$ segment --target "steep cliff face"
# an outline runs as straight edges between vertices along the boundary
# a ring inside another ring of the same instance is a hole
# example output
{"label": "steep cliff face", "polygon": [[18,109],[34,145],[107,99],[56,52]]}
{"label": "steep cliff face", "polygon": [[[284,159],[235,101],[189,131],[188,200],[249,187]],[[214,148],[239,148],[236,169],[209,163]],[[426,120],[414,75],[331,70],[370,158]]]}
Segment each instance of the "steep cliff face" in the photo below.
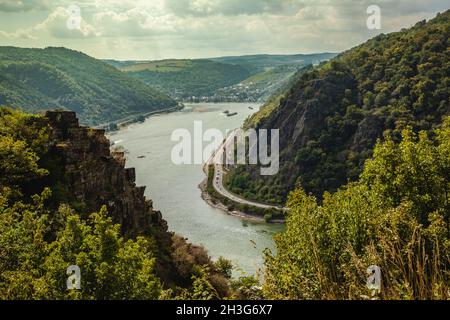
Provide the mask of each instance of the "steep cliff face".
{"label": "steep cliff face", "polygon": [[104,131],[80,126],[74,112],[58,111],[47,111],[46,116],[52,130],[52,145],[50,152],[60,160],[63,182],[70,193],[71,200],[83,204],[82,207],[92,210],[97,210],[105,204],[114,221],[122,226],[122,233],[128,237],[135,237],[141,234],[145,234],[151,226],[156,226],[163,231],[167,231],[167,223],[161,218],[161,213],[153,209],[151,200],[146,199],[144,195],[145,187],[135,186],[135,168],[125,168],[124,152],[110,152],[110,143],[106,137]]}
{"label": "steep cliff face", "polygon": [[[113,218],[113,222],[121,225],[121,232],[125,237],[134,239],[138,236],[148,236],[154,239],[157,250],[157,271],[164,284],[169,287],[188,284],[190,280],[190,274],[186,276],[180,276],[174,251],[174,234],[168,231],[167,223],[162,217],[161,212],[153,209],[152,201],[144,196],[145,186],[136,186],[135,181],[136,174],[134,168],[125,168],[125,158],[123,152],[110,151],[110,143],[103,130],[80,126],[75,113],[68,111],[48,111],[44,118],[50,128],[50,145],[46,158],[51,160],[52,166],[48,168],[52,177],[50,185],[56,199],[55,204],[67,203],[83,217],[87,217],[92,212],[97,212],[102,206],[106,206],[109,214]],[[181,237],[184,247],[189,248],[198,248],[187,243]],[[210,260],[205,253],[206,259],[206,263]]]}
{"label": "steep cliff face", "polygon": [[192,276],[200,266],[209,265],[211,283],[217,290],[221,296],[228,295],[228,290],[221,274],[215,271],[214,264],[203,247],[188,243],[186,239],[168,231],[168,226],[161,213],[153,208],[152,200],[148,199],[144,196],[145,187],[135,185],[136,173],[134,168],[125,168],[125,160],[124,152],[110,151],[110,141],[106,138],[104,130],[94,129],[88,127],[80,126],[75,113],[68,111],[48,111],[43,119],[42,125],[48,125],[50,129],[48,152],[45,156],[51,178],[44,185],[49,185],[54,194],[54,201],[56,205],[66,203],[77,211],[81,217],[87,217],[90,213],[99,211],[102,206],[106,206],[109,214],[115,223],[121,225],[121,233],[127,238],[134,239],[140,235],[154,240],[156,255],[156,271],[164,286],[172,288],[180,287],[185,288],[192,284]]}
{"label": "steep cliff face", "polygon": [[327,126],[326,119],[338,112],[340,112],[338,102],[345,98],[345,91],[356,92],[356,81],[351,73],[347,73],[336,74],[332,73],[321,79],[313,79],[306,90],[292,90],[291,94],[286,98],[274,112],[272,116],[262,123],[262,127],[267,128],[280,128],[280,149],[296,149],[304,145],[316,136],[318,131],[320,131]]}

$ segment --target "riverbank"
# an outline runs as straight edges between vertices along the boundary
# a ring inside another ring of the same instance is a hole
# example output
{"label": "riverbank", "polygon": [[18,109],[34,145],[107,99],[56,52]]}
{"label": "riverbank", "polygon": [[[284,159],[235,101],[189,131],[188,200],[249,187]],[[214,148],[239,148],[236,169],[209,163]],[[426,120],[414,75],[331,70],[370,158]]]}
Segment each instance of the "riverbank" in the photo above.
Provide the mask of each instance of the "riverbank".
{"label": "riverbank", "polygon": [[207,204],[216,209],[218,209],[225,212],[226,214],[237,217],[244,220],[249,221],[260,223],[266,223],[264,219],[260,217],[253,216],[236,210],[232,211],[228,210],[227,206],[226,206],[218,200],[212,197],[207,191],[207,179],[203,180],[198,186],[201,191],[201,197]]}
{"label": "riverbank", "polygon": [[213,182],[214,174],[213,165],[204,165],[203,170],[207,177],[199,185],[201,192],[201,196],[204,201],[214,208],[222,210],[228,214],[244,220],[261,223],[284,224],[285,222],[284,213],[275,209],[263,209],[251,206],[251,205],[237,203],[232,200],[225,197],[216,192],[212,184]]}
{"label": "riverbank", "polygon": [[107,124],[102,124],[95,127],[95,128],[102,129],[106,130],[106,132],[112,132],[117,131],[130,125],[136,123],[142,122],[149,117],[161,114],[165,114],[182,110],[184,107],[184,103],[179,103],[174,107],[165,109],[161,109],[143,113],[136,113],[117,120],[111,122]]}

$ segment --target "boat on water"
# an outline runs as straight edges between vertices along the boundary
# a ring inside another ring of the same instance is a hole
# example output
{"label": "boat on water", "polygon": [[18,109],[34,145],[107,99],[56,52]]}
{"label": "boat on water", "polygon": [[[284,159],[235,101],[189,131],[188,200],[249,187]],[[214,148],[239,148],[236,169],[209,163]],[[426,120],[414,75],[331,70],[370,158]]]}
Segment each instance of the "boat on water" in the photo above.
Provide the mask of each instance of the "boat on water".
{"label": "boat on water", "polygon": [[230,117],[234,116],[238,114],[237,112],[232,112],[234,113],[227,113],[227,116]]}
{"label": "boat on water", "polygon": [[225,110],[224,112],[223,110],[223,114],[227,115],[231,112],[229,110]]}
{"label": "boat on water", "polygon": [[251,106],[247,107],[251,110],[253,110],[253,107],[249,107]]}

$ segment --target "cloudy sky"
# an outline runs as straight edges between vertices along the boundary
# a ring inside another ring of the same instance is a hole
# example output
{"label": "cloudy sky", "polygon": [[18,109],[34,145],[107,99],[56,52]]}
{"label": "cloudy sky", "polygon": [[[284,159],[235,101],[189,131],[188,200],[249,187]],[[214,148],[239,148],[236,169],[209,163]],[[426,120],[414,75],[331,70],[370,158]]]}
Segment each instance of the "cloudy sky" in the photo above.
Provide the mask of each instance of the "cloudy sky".
{"label": "cloudy sky", "polygon": [[[430,18],[450,7],[448,0],[54,0],[0,0],[0,45],[9,45],[25,47],[63,46],[82,51],[97,58],[136,59],[192,58],[263,53],[287,54],[292,53],[337,52],[350,48],[381,32],[392,32],[410,26],[419,20]],[[381,30],[369,30],[366,25],[368,15],[366,11],[369,5],[378,5],[381,9]],[[80,18],[74,18],[79,10]]]}

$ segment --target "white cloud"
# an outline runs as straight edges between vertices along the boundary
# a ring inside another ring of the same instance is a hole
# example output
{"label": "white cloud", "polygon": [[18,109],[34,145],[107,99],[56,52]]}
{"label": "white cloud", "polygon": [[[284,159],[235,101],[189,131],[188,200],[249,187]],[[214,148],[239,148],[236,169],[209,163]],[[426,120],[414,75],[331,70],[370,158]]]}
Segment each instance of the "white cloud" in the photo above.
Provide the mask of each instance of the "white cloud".
{"label": "white cloud", "polygon": [[[20,27],[15,30],[9,27],[0,32],[0,37],[8,39],[8,43],[16,43],[13,39],[35,39],[32,44],[46,46],[50,43],[72,47],[76,45],[78,50],[85,49],[92,54],[102,57],[113,57],[119,55],[131,58],[180,57],[204,57],[225,54],[272,53],[294,53],[324,51],[339,51],[347,49],[375,35],[366,28],[366,9],[368,5],[373,4],[373,0],[170,0],[75,0],[81,9],[82,21],[80,30],[70,30],[67,26],[68,13],[63,8],[75,2],[71,0],[58,0],[58,7],[53,7],[46,19],[32,27]],[[376,0],[381,9],[383,28],[380,32],[391,32],[409,26],[418,20],[432,17],[438,11],[446,10],[448,5],[446,0],[430,0],[425,3],[418,0]],[[38,8],[47,1],[32,0],[36,7],[28,6],[29,10]],[[0,31],[5,23],[0,11]],[[21,12],[14,15],[20,18]],[[1,5],[6,0],[0,0]]]}
{"label": "white cloud", "polygon": [[9,33],[4,31],[0,31],[0,37],[1,37],[9,39],[19,39],[36,40],[37,38],[31,35],[27,30],[20,29],[12,33]]}
{"label": "white cloud", "polygon": [[177,30],[177,26],[180,22],[179,18],[172,15],[155,15],[154,12],[147,10],[135,8],[124,12],[104,11],[93,15],[93,23],[98,29],[101,35],[111,37],[123,36],[136,37],[149,37],[166,33],[172,33]]}
{"label": "white cloud", "polygon": [[42,10],[49,9],[51,6],[51,1],[49,0],[0,0],[0,11],[9,12],[17,12],[35,10]]}
{"label": "white cloud", "polygon": [[89,24],[81,17],[79,28],[69,28],[68,23],[70,24],[71,14],[67,8],[59,7],[49,15],[46,20],[34,27],[32,31],[43,32],[47,32],[56,38],[78,38],[93,37],[97,35],[96,28]]}
{"label": "white cloud", "polygon": [[199,16],[222,15],[228,16],[243,15],[272,14],[284,14],[288,15],[296,12],[300,8],[304,6],[304,1],[300,0],[226,0],[165,0],[166,8],[174,13],[174,14],[182,16],[190,15]]}

